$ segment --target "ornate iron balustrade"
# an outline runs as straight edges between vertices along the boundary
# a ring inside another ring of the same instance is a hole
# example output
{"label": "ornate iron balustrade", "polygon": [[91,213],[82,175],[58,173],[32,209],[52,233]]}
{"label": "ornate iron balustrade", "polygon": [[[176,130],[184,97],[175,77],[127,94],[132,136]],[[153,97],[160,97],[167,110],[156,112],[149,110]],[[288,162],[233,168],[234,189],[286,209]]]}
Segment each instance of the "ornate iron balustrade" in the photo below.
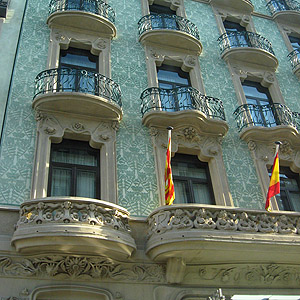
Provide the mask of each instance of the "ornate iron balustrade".
{"label": "ornate iron balustrade", "polygon": [[283,11],[289,10],[293,10],[300,11],[300,3],[294,0],[270,0],[266,5],[272,16],[276,13]]}
{"label": "ornate iron balustrade", "polygon": [[200,40],[198,29],[195,24],[184,18],[179,16],[173,15],[162,14],[156,15],[151,15],[151,14],[143,17],[139,20],[138,25],[139,35],[141,35],[145,32],[153,30],[160,30],[164,29],[181,31],[191,35],[197,39]]}
{"label": "ornate iron balustrade", "polygon": [[295,49],[295,50],[288,54],[288,57],[292,66],[293,71],[300,63],[300,49]]}
{"label": "ornate iron balustrade", "polygon": [[83,0],[79,1],[69,0],[51,0],[49,6],[49,15],[56,12],[61,11],[72,11],[76,10],[79,11],[83,11],[96,14],[107,19],[114,24],[115,20],[115,13],[111,6],[100,0]]}
{"label": "ornate iron balustrade", "polygon": [[222,54],[225,50],[238,47],[247,47],[261,49],[266,51],[274,55],[275,55],[270,42],[265,38],[256,33],[252,32],[245,31],[241,32],[235,32],[225,33],[219,37],[217,41],[218,41],[220,47],[221,53]]}
{"label": "ornate iron balustrade", "polygon": [[62,68],[56,68],[54,69],[46,70],[38,74],[35,80],[35,87],[34,98],[39,95],[42,94],[60,92],[76,92],[85,93],[102,97],[117,104],[121,107],[122,106],[121,99],[121,93],[119,85],[110,79],[101,74],[85,70],[80,69]]}
{"label": "ornate iron balustrade", "polygon": [[237,123],[238,130],[239,132],[244,128],[251,126],[255,126],[272,127],[280,125],[289,125],[294,127],[298,129],[300,128],[299,124],[300,118],[298,118],[298,113],[291,112],[289,108],[283,104],[275,103],[273,104],[263,105],[245,104],[240,106],[235,110],[233,114]]}
{"label": "ornate iron balustrade", "polygon": [[201,94],[199,91],[194,88],[190,87],[182,87],[174,89],[163,89],[155,87],[145,89],[141,95],[141,110],[143,117],[146,112],[151,111],[166,111],[170,112],[188,110],[197,110],[202,112],[208,117],[223,120],[225,121],[225,116],[223,104],[221,100]]}

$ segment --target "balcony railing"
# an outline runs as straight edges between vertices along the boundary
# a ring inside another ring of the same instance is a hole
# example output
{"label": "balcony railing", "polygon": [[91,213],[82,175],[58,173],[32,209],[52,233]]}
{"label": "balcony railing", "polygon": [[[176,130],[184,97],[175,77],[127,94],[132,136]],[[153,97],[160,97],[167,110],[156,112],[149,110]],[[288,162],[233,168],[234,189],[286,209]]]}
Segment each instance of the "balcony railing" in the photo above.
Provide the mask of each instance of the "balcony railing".
{"label": "balcony railing", "polygon": [[288,107],[283,104],[275,103],[273,104],[263,105],[245,104],[240,106],[235,110],[233,114],[237,122],[238,131],[240,132],[244,128],[252,126],[273,127],[280,125],[289,125],[294,127],[299,130],[299,121],[300,119],[297,113],[292,112]]}
{"label": "balcony railing", "polygon": [[98,15],[107,19],[114,24],[115,20],[115,13],[111,6],[100,0],[83,0],[79,1],[69,0],[51,0],[49,6],[49,15],[56,12],[69,11],[82,11],[92,13]]}
{"label": "balcony railing", "polygon": [[228,49],[242,47],[255,48],[264,50],[274,55],[275,55],[270,42],[265,38],[256,33],[252,32],[245,31],[241,32],[237,32],[225,33],[218,38],[219,46],[220,46],[221,54],[226,50]]}
{"label": "balcony railing", "polygon": [[114,102],[120,106],[122,106],[121,97],[121,93],[119,85],[110,79],[101,74],[85,70],[72,68],[58,68],[54,69],[46,70],[37,75],[35,79],[35,87],[34,98],[41,94],[61,92],[76,92],[89,94],[98,96],[110,101]]}
{"label": "balcony railing", "polygon": [[207,117],[216,119],[225,120],[225,115],[223,105],[221,100],[201,94],[199,91],[194,88],[190,87],[182,87],[174,89],[164,89],[153,87],[145,90],[141,95],[141,111],[143,116],[149,111],[162,111],[171,112],[189,110],[197,110],[205,114]]}
{"label": "balcony railing", "polygon": [[295,49],[295,50],[288,54],[288,57],[291,63],[292,67],[293,71],[294,70],[299,66],[300,62],[300,49]]}
{"label": "balcony railing", "polygon": [[293,10],[300,11],[300,3],[296,1],[292,0],[270,0],[266,5],[272,16],[273,15],[276,13],[289,10]]}
{"label": "balcony railing", "polygon": [[197,39],[200,40],[198,29],[195,24],[184,18],[179,16],[173,15],[162,14],[156,15],[151,15],[151,14],[143,17],[139,20],[138,25],[139,35],[141,35],[145,32],[155,30],[164,30],[164,29],[181,31],[191,35]]}

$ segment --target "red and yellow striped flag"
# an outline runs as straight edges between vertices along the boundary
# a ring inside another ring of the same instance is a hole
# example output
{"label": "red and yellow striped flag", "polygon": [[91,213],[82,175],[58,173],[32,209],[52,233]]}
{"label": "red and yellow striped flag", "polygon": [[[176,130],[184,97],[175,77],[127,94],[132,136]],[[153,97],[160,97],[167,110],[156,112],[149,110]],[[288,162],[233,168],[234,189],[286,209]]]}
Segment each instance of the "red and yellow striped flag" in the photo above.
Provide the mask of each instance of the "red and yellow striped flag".
{"label": "red and yellow striped flag", "polygon": [[270,183],[268,191],[267,196],[265,207],[266,210],[270,212],[271,210],[271,204],[270,199],[274,196],[280,193],[280,189],[279,170],[279,160],[278,156],[279,144],[277,144],[276,147],[275,156],[273,164],[271,177],[270,179]]}
{"label": "red and yellow striped flag", "polygon": [[174,182],[173,184],[171,165],[171,129],[168,128],[168,144],[166,156],[165,173],[164,180],[165,178],[165,204],[167,205],[171,205],[175,199]]}

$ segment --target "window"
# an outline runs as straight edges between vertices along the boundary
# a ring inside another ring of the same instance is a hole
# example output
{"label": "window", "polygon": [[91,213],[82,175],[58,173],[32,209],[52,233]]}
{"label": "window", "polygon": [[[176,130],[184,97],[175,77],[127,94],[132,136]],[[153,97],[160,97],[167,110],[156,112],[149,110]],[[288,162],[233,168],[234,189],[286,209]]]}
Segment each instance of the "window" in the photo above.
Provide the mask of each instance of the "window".
{"label": "window", "polygon": [[91,12],[96,12],[97,14],[96,7],[96,1],[84,0],[67,0],[65,3],[65,9],[68,10],[81,10]]}
{"label": "window", "polygon": [[168,7],[160,5],[154,4],[153,4],[149,6],[149,11],[152,16],[151,21],[152,29],[174,29],[174,30],[178,29],[178,25],[176,19],[174,15],[176,16],[176,11],[172,10]]}
{"label": "window", "polygon": [[163,89],[160,94],[162,106],[166,111],[176,111],[184,109],[191,108],[191,99],[190,94],[185,87],[191,86],[189,75],[189,73],[182,71],[180,67],[171,66],[167,65],[162,65],[161,67],[157,67],[157,73],[159,88]]}
{"label": "window", "polygon": [[174,203],[187,203],[210,204],[215,204],[208,165],[208,163],[200,162],[197,156],[190,155],[176,154],[174,158],[172,158],[172,168],[175,191],[175,199]]}
{"label": "window", "polygon": [[[280,165],[280,195],[276,195],[276,199],[279,210],[292,211],[299,211],[300,213],[300,189],[299,174],[293,172],[287,167],[281,167]],[[271,173],[272,169],[269,169],[269,176],[271,176]]]}
{"label": "window", "polygon": [[85,92],[93,94],[99,94],[96,91],[96,84],[97,84],[95,75],[98,71],[98,56],[93,55],[90,51],[70,47],[66,50],[61,50],[60,55],[60,62],[59,60],[60,72],[59,85],[61,91],[80,92]]}
{"label": "window", "polygon": [[99,150],[91,148],[87,142],[68,140],[63,140],[63,142],[59,144],[51,144],[50,166],[49,171],[48,196],[74,196],[100,199],[100,193],[99,178],[100,170],[99,166],[100,162],[99,155]]}
{"label": "window", "polygon": [[230,43],[231,48],[232,47],[251,47],[251,44],[250,39],[245,27],[242,26],[238,23],[226,20],[223,23],[225,29]]}
{"label": "window", "polygon": [[242,84],[243,89],[251,116],[253,125],[258,126],[270,127],[278,125],[279,121],[274,107],[270,93],[268,88],[264,87],[259,83],[250,81],[246,79]]}

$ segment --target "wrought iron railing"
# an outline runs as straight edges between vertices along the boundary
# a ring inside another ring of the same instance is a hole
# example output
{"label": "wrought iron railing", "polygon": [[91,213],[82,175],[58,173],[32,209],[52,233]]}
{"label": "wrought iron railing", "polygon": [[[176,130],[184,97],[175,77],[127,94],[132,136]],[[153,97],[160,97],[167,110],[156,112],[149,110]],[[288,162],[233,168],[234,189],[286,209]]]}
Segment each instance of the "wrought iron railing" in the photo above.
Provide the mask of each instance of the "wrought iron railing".
{"label": "wrought iron railing", "polygon": [[300,3],[294,0],[270,0],[266,5],[272,16],[273,15],[279,12],[289,10],[293,10],[300,11]]}
{"label": "wrought iron railing", "polygon": [[300,118],[298,113],[293,113],[286,105],[277,103],[262,105],[249,104],[245,104],[240,106],[235,110],[233,114],[237,123],[237,127],[239,132],[244,128],[252,126],[272,127],[280,125],[289,125],[294,127],[300,130]]}
{"label": "wrought iron railing", "polygon": [[162,14],[156,15],[151,15],[151,14],[143,17],[139,20],[138,25],[139,34],[141,35],[145,32],[153,30],[165,29],[181,31],[191,35],[197,39],[200,40],[198,29],[195,24],[184,18],[179,16],[173,15]]}
{"label": "wrought iron railing", "polygon": [[51,0],[49,6],[49,15],[50,15],[55,12],[62,11],[75,11],[73,10],[89,12],[96,14],[107,19],[114,24],[115,20],[115,13],[111,6],[100,0],[83,0],[79,1],[69,0]]}
{"label": "wrought iron railing", "polygon": [[247,47],[261,49],[266,51],[274,55],[275,55],[270,42],[265,38],[254,32],[243,31],[241,32],[235,32],[225,33],[218,38],[219,46],[220,46],[221,54],[226,50],[232,48],[243,47]]}
{"label": "wrought iron railing", "polygon": [[295,49],[295,50],[288,54],[288,57],[291,63],[293,71],[300,63],[300,49]]}
{"label": "wrought iron railing", "polygon": [[119,85],[110,79],[98,73],[93,72],[80,69],[70,68],[58,68],[54,69],[46,70],[38,74],[35,80],[35,87],[34,98],[41,94],[61,92],[77,92],[100,96],[108,100],[116,103],[120,106],[122,106],[121,99],[121,93]]}
{"label": "wrought iron railing", "polygon": [[183,87],[172,89],[165,89],[154,87],[144,90],[141,96],[141,111],[143,116],[149,111],[165,111],[170,112],[188,110],[196,110],[200,111],[210,118],[220,119],[225,121],[225,116],[223,104],[221,100],[201,94],[197,89],[190,87]]}

